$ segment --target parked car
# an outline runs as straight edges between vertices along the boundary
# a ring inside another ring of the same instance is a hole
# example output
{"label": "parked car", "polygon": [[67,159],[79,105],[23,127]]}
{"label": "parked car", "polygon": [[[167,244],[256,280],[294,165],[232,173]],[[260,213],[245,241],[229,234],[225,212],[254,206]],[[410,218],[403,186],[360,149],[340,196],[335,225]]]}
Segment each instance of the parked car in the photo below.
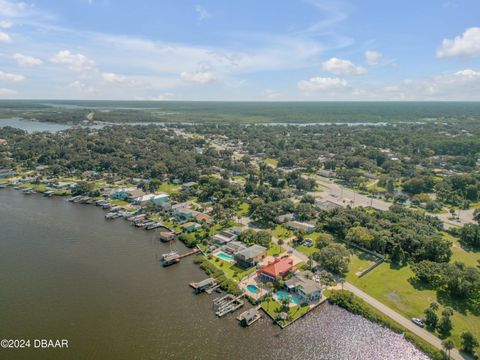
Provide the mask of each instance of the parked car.
{"label": "parked car", "polygon": [[412,318],[411,321],[420,327],[422,327],[423,328],[425,324],[424,324],[423,320],[416,318]]}

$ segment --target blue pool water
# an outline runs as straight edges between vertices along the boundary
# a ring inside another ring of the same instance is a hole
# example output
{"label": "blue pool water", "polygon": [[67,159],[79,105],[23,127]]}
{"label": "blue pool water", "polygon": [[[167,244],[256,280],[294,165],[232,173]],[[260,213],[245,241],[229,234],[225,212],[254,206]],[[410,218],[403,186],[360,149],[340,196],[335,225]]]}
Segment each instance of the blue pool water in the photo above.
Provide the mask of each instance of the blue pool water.
{"label": "blue pool water", "polygon": [[254,285],[250,284],[248,285],[247,286],[247,290],[250,292],[255,294],[259,292],[260,291],[259,288]]}
{"label": "blue pool water", "polygon": [[215,254],[215,256],[223,260],[228,262],[232,262],[233,261],[233,257],[223,252],[219,252]]}
{"label": "blue pool water", "polygon": [[286,292],[281,290],[276,292],[277,297],[280,301],[284,299],[285,298],[289,299],[290,302],[296,304],[300,303],[299,302],[299,300],[295,298]]}

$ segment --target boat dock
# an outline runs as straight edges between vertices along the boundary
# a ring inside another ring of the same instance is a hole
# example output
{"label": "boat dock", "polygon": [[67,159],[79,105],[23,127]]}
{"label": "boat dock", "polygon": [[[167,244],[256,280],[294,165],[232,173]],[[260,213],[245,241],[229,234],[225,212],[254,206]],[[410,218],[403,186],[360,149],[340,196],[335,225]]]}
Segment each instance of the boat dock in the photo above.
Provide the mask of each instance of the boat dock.
{"label": "boat dock", "polygon": [[200,293],[204,291],[207,291],[214,287],[218,287],[217,280],[214,278],[208,278],[199,282],[193,282],[189,284],[194,290],[196,294]]}
{"label": "boat dock", "polygon": [[259,312],[260,306],[258,306],[245,311],[238,316],[237,319],[243,327],[244,326],[249,326],[261,318],[261,313]]}
{"label": "boat dock", "polygon": [[234,295],[228,294],[220,298],[217,298],[213,300],[214,307],[217,309],[216,314],[218,317],[222,317],[227,314],[235,311],[244,305],[245,301],[243,300],[244,294],[234,297]]}
{"label": "boat dock", "polygon": [[200,250],[199,248],[196,248],[192,249],[192,250],[185,253],[179,255],[179,258],[183,258],[188,256],[193,255],[199,252]]}

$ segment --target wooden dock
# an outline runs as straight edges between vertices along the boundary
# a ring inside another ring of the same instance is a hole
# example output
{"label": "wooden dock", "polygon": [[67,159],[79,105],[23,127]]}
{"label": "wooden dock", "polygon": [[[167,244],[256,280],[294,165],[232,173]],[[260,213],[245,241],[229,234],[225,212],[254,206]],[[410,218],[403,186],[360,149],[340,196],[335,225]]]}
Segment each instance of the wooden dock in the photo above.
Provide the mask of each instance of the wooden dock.
{"label": "wooden dock", "polygon": [[182,254],[179,254],[179,258],[183,258],[197,253],[201,251],[199,250],[201,249],[195,248],[190,251]]}
{"label": "wooden dock", "polygon": [[222,317],[227,314],[235,311],[244,305],[245,301],[243,300],[244,294],[242,294],[236,297],[230,294],[228,294],[220,298],[217,298],[213,300],[214,305],[217,309],[216,314],[218,317]]}

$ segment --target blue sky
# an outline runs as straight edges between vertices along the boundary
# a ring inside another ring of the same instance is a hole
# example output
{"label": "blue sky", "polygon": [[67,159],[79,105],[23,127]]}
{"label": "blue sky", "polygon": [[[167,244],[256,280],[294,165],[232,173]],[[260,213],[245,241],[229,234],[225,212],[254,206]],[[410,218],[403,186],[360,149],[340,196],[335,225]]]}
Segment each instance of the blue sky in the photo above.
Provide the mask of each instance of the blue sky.
{"label": "blue sky", "polygon": [[472,100],[480,100],[480,4],[475,0],[382,1],[378,0],[348,1],[305,0],[175,1],[78,0],[60,1],[47,0],[29,1],[0,0],[0,98],[167,100]]}

